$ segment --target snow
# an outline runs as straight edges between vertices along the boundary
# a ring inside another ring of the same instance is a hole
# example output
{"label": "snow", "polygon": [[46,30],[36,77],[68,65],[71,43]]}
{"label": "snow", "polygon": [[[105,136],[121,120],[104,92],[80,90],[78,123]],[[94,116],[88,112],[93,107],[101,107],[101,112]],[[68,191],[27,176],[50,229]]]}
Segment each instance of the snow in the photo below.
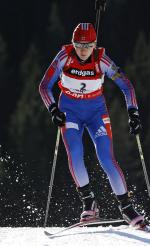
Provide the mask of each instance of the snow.
{"label": "snow", "polygon": [[[113,227],[112,226],[106,227],[101,227],[103,226],[95,227],[73,228],[73,229],[66,231],[60,234],[51,239],[47,237],[44,233],[44,229],[39,227],[35,228],[27,227],[12,228],[8,227],[0,227],[0,245],[3,246],[61,246],[103,246],[117,246],[115,245],[122,246],[145,246],[150,245],[150,233],[132,229],[126,226],[122,225],[123,226]],[[59,227],[50,227],[45,230],[51,233],[55,233],[63,229]]]}

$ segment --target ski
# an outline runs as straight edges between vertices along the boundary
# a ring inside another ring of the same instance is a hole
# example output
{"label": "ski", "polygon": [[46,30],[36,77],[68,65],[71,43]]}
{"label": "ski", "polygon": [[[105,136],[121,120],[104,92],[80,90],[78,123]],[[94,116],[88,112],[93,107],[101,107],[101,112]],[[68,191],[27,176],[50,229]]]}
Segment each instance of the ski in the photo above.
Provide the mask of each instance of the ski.
{"label": "ski", "polygon": [[122,219],[114,219],[110,220],[102,219],[99,218],[94,220],[88,221],[79,222],[65,228],[64,228],[61,230],[55,233],[51,233],[47,231],[44,231],[45,235],[49,237],[49,238],[53,238],[58,235],[69,230],[73,228],[87,226],[99,224],[100,225],[106,224],[110,224],[110,225],[114,223],[121,223],[125,221]]}
{"label": "ski", "polygon": [[148,232],[149,234],[150,230],[150,226],[145,224],[141,225],[143,224],[135,226],[130,227],[130,228],[141,231]]}

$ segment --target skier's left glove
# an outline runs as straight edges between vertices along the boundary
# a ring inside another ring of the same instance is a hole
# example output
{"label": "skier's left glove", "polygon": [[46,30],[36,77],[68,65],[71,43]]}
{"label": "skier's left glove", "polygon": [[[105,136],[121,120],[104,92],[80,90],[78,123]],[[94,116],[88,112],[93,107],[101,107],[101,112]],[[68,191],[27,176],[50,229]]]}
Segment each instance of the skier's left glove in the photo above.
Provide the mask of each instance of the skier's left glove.
{"label": "skier's left glove", "polygon": [[140,133],[142,128],[141,124],[138,110],[135,108],[131,108],[129,109],[128,110],[129,120],[130,134],[131,134],[135,135]]}
{"label": "skier's left glove", "polygon": [[60,111],[56,104],[54,102],[49,108],[49,112],[51,113],[52,121],[55,125],[59,127],[63,127],[64,126],[66,121],[66,117],[64,113]]}

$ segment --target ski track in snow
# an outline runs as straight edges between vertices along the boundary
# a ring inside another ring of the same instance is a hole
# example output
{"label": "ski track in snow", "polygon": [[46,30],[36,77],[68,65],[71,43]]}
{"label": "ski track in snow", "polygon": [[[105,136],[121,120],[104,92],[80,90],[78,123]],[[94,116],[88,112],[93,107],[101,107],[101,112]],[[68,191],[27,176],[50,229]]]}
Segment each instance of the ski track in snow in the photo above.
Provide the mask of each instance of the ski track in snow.
{"label": "ski track in snow", "polygon": [[[150,233],[137,230],[134,230],[130,228],[126,228],[126,226],[113,227],[111,226],[107,227],[103,227],[99,226],[100,227],[93,227],[75,228],[62,233],[58,235],[51,239],[47,237],[44,233],[44,228],[37,228],[21,227],[17,228],[3,227],[0,228],[0,246],[99,246],[116,246],[116,244],[119,246],[146,246],[150,245]],[[62,229],[58,227],[52,227],[50,228],[46,228],[47,232],[54,233]]]}

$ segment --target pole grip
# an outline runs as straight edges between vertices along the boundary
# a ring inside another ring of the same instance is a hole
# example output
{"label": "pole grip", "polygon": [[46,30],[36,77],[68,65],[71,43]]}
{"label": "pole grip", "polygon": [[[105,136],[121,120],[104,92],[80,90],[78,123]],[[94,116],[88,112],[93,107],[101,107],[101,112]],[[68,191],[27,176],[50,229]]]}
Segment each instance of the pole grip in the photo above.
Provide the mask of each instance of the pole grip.
{"label": "pole grip", "polygon": [[98,10],[105,11],[106,5],[106,0],[95,0],[95,10],[97,11]]}

